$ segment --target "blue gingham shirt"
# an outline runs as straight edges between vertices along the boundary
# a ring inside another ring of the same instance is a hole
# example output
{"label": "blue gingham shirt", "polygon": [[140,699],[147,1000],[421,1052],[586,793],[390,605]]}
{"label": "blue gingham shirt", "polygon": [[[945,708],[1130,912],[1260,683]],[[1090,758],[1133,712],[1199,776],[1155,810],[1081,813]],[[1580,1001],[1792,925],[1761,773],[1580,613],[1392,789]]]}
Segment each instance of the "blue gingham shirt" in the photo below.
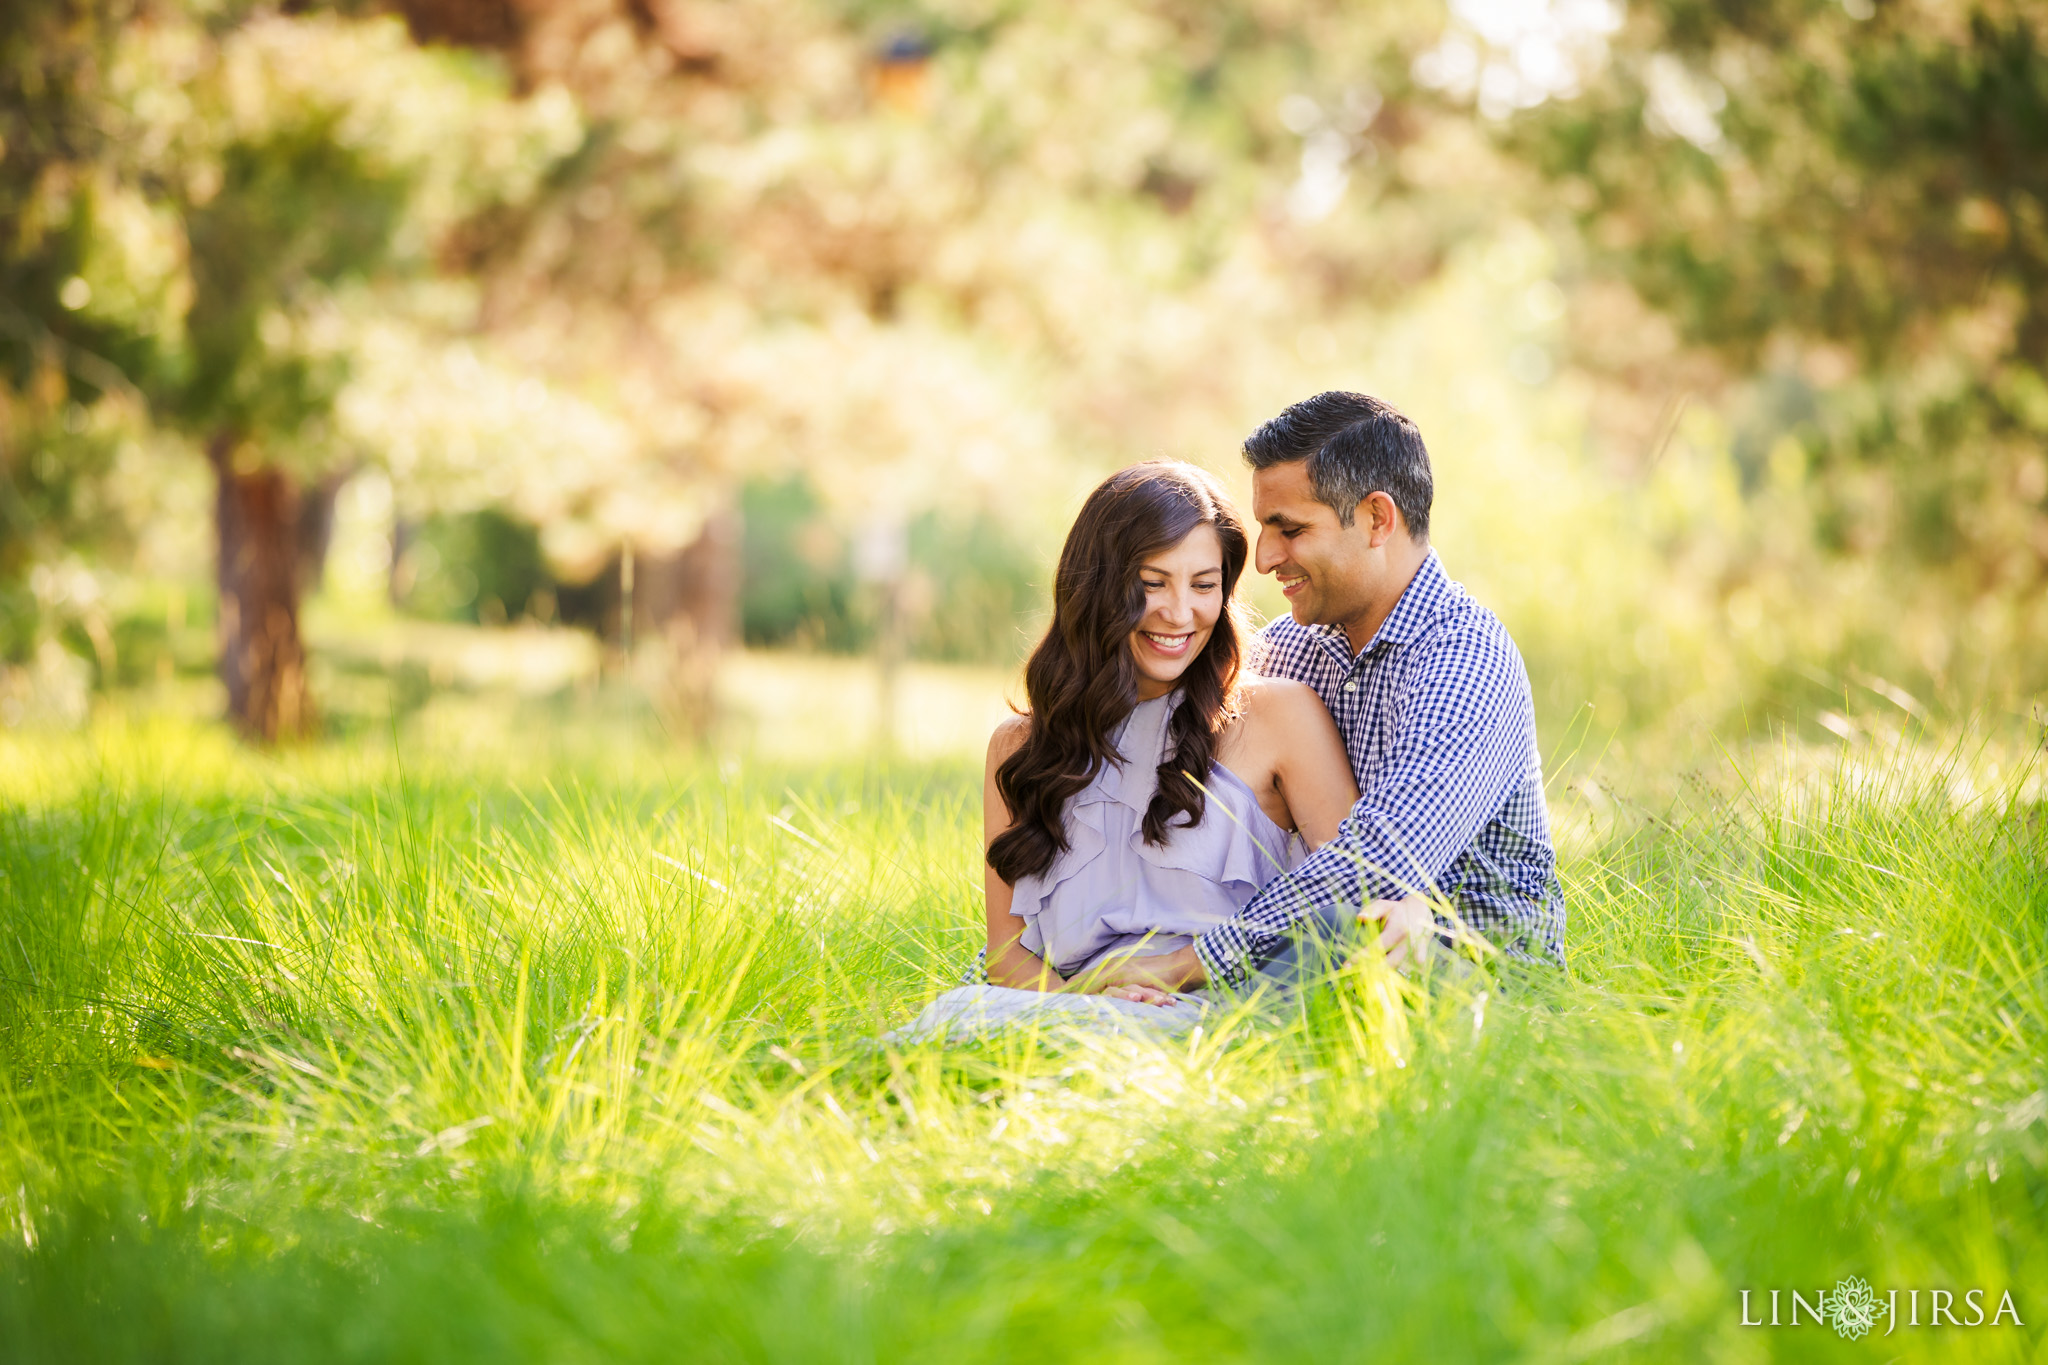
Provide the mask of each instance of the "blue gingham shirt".
{"label": "blue gingham shirt", "polygon": [[1194,946],[1212,982],[1243,985],[1304,920],[1361,908],[1371,900],[1421,894],[1446,899],[1468,927],[1483,932],[1508,956],[1564,964],[1565,909],[1556,879],[1529,683],[1520,654],[1499,620],[1446,575],[1434,549],[1367,647],[1354,657],[1343,628],[1278,619],[1264,628],[1255,657],[1260,673],[1305,682],[1321,696],[1343,736],[1362,796],[1333,839],[1287,875],[1274,880],[1234,918],[1197,939]]}

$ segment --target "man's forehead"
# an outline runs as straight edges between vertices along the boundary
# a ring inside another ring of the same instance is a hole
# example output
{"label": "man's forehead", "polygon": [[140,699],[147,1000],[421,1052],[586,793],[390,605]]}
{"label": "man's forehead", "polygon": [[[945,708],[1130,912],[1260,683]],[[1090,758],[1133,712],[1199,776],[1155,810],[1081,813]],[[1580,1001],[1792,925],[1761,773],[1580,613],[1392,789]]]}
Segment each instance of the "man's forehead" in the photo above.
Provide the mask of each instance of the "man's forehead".
{"label": "man's forehead", "polygon": [[1255,470],[1253,476],[1255,518],[1262,523],[1285,521],[1301,522],[1314,519],[1319,509],[1328,510],[1316,497],[1307,470],[1307,460],[1296,460]]}

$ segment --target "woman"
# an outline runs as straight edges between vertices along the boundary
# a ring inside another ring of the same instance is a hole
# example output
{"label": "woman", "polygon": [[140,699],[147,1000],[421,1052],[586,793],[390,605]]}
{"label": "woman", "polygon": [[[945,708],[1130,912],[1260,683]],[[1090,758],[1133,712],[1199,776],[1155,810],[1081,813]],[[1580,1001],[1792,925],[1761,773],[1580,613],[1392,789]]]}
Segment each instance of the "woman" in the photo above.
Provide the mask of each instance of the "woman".
{"label": "woman", "polygon": [[910,1031],[967,1030],[1020,1017],[1151,1015],[1151,1022],[1192,1023],[1200,1000],[1132,987],[1085,997],[1089,969],[1111,954],[1170,952],[1235,914],[1266,882],[1333,835],[1358,794],[1340,736],[1319,699],[1303,684],[1240,674],[1243,646],[1233,594],[1249,550],[1242,522],[1211,475],[1185,462],[1157,461],[1120,470],[1091,493],[1067,538],[1056,573],[1053,622],[1026,667],[1028,711],[999,725],[989,746],[984,792],[987,987],[963,987],[936,1000]]}

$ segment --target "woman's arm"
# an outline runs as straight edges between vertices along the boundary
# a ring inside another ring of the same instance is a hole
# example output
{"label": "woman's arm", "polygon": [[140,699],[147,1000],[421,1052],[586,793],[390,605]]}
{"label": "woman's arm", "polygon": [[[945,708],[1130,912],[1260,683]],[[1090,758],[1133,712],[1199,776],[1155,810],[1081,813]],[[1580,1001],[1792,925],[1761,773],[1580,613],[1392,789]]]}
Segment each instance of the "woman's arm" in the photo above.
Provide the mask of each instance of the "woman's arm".
{"label": "woman's arm", "polygon": [[1257,728],[1256,741],[1261,751],[1270,756],[1272,779],[1291,817],[1291,823],[1312,851],[1335,837],[1339,825],[1359,798],[1359,789],[1339,731],[1320,698],[1306,685],[1285,679],[1262,679],[1247,719]]}
{"label": "woman's arm", "polygon": [[[1065,979],[1020,944],[1027,922],[1011,912],[1013,890],[984,859],[984,878],[987,936],[986,978],[990,984],[1042,991],[1059,991],[1067,985]],[[1011,826],[1011,816],[996,783],[996,771],[1023,743],[1030,727],[1027,717],[1010,717],[995,729],[989,744],[984,781],[984,849]]]}
{"label": "woman's arm", "polygon": [[[1098,982],[1070,982],[1020,943],[1027,923],[1011,911],[1013,890],[984,859],[984,878],[987,934],[986,978],[989,984],[1046,992],[1092,990],[1138,1002],[1162,1006],[1174,1004],[1173,995],[1144,984],[1104,985]],[[991,738],[984,778],[984,848],[1011,826],[1011,816],[994,779],[998,768],[1021,746],[1028,734],[1029,719],[1015,716],[999,725]]]}

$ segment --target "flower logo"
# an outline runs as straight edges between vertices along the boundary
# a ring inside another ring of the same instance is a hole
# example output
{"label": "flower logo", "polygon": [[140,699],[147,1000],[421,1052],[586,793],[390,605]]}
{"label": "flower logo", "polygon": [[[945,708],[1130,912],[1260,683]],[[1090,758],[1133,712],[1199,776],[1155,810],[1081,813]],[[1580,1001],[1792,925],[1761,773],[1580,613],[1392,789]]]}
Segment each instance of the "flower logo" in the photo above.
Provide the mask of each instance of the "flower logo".
{"label": "flower logo", "polygon": [[1868,1283],[1859,1277],[1853,1276],[1838,1282],[1834,1290],[1825,1296],[1828,1320],[1840,1336],[1853,1340],[1859,1339],[1873,1326],[1878,1308],[1877,1296]]}

